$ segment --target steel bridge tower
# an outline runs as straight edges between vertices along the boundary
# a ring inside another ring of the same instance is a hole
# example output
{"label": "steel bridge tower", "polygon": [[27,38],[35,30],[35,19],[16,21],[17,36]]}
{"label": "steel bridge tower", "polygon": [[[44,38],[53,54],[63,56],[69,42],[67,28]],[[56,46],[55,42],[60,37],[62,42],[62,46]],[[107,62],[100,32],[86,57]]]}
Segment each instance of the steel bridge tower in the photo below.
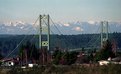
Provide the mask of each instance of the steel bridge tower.
{"label": "steel bridge tower", "polygon": [[101,49],[103,47],[103,43],[107,40],[108,40],[109,36],[108,35],[108,22],[106,21],[102,21],[101,24]]}
{"label": "steel bridge tower", "polygon": [[48,63],[49,59],[47,58],[50,57],[48,51],[49,53],[50,47],[50,16],[48,15],[40,15],[39,18],[39,27],[40,25],[39,29],[40,27],[39,37],[39,41],[40,55],[40,63],[44,65]]}
{"label": "steel bridge tower", "polygon": [[49,52],[50,46],[50,16],[48,15],[40,15],[39,18],[40,18],[39,22],[40,26],[39,41],[39,48],[42,49],[43,49],[43,48],[48,50]]}

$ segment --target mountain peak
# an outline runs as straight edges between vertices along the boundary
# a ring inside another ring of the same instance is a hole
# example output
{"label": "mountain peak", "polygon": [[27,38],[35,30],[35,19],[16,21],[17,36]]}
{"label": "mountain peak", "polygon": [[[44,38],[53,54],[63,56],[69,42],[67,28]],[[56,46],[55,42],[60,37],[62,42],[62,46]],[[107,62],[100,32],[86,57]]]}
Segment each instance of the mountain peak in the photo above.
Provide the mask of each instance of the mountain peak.
{"label": "mountain peak", "polygon": [[[100,29],[100,23],[98,22],[92,21],[88,21],[86,22],[77,22],[79,23],[75,22],[77,23],[71,22],[73,23],[68,23],[62,24],[61,22],[61,25],[56,23],[55,25],[57,26],[57,27],[61,32],[61,33],[66,35],[71,34],[79,34],[86,33],[84,34],[91,33],[100,33],[100,30],[97,29]],[[1,23],[0,26],[0,34],[9,34],[7,33],[12,34],[28,34],[28,32],[30,32],[29,34],[37,34],[37,29],[39,26],[40,25],[36,25],[36,27],[31,24],[20,21],[16,21],[18,22],[10,22],[5,24]],[[117,22],[109,22],[109,24],[111,32],[121,32],[121,23]],[[56,26],[51,25],[50,24],[51,31],[55,33],[53,34],[59,34],[58,30],[54,27]]]}

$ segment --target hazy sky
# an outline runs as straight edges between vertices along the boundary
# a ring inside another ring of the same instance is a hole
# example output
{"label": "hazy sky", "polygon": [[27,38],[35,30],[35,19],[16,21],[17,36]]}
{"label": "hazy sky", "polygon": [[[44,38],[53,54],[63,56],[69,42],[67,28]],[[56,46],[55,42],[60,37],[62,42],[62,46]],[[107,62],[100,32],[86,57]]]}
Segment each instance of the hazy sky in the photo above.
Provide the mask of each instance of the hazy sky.
{"label": "hazy sky", "polygon": [[34,22],[35,20],[39,15],[40,14],[50,14],[51,18],[56,22],[65,22],[82,21],[87,21],[91,20],[96,21],[104,20],[115,21],[121,21],[121,0],[0,0],[0,22],[17,21],[19,20],[27,22]]}

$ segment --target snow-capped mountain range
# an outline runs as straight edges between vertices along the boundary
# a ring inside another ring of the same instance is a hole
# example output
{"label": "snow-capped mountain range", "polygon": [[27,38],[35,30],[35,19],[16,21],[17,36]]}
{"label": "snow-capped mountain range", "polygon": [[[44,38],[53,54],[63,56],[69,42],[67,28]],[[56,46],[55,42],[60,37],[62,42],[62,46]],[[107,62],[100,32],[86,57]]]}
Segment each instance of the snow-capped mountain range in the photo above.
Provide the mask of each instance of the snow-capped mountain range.
{"label": "snow-capped mountain range", "polygon": [[[78,34],[82,34],[95,33],[99,33],[100,31],[100,22],[89,21],[87,22],[80,22],[64,23],[55,23],[55,25],[51,24],[50,26],[52,35],[53,33],[56,34],[60,34],[61,31],[61,34],[67,35]],[[36,34],[38,33],[39,25],[36,25],[36,26],[32,24],[28,23],[24,23],[20,21],[18,22],[16,22],[12,23],[14,22],[6,23],[0,23],[0,34]],[[109,22],[109,32],[121,32],[121,23],[119,22]],[[57,29],[58,27],[58,31]]]}

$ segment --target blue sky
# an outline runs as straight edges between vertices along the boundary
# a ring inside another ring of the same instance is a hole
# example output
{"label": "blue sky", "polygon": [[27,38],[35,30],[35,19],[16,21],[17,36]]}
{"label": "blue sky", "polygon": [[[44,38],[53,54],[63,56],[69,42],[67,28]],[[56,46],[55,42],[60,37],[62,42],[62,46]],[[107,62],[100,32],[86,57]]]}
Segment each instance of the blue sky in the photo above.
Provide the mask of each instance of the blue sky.
{"label": "blue sky", "polygon": [[35,20],[39,15],[40,14],[50,14],[51,18],[56,22],[65,22],[82,21],[87,21],[91,20],[96,21],[104,20],[113,21],[121,21],[121,0],[0,0],[0,22],[4,22],[15,21],[19,20],[27,22],[34,22]]}

